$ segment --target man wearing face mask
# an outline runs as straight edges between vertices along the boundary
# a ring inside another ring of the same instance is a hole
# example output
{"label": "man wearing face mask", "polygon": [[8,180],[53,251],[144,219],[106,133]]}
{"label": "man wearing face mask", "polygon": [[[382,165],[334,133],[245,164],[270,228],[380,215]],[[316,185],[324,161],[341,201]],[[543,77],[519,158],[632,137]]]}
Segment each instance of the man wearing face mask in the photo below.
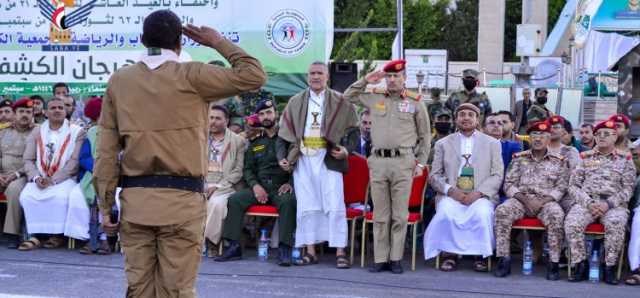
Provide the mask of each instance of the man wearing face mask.
{"label": "man wearing face mask", "polygon": [[527,112],[527,120],[529,124],[534,123],[539,121],[543,121],[550,117],[551,117],[552,113],[547,109],[546,104],[548,100],[547,96],[548,92],[546,88],[536,88],[535,90],[536,100],[532,106],[531,106]]}
{"label": "man wearing face mask", "polygon": [[465,89],[453,93],[447,101],[446,106],[450,111],[456,111],[459,105],[465,103],[472,103],[480,109],[479,123],[483,123],[485,115],[492,113],[492,108],[490,102],[486,93],[479,94],[476,90],[476,86],[478,85],[478,77],[479,73],[475,70],[471,69],[467,69],[463,71],[462,77],[463,75],[462,82]]}
{"label": "man wearing face mask", "polygon": [[[441,92],[441,89],[435,87],[430,89],[431,99],[427,104],[427,110],[431,119],[435,119],[437,114],[441,111],[443,110],[447,110],[446,105],[445,107],[445,102],[442,101],[440,96]],[[450,110],[449,113],[450,115]]]}
{"label": "man wearing face mask", "polygon": [[434,154],[434,148],[437,141],[447,136],[451,133],[452,127],[453,126],[451,121],[452,119],[451,113],[445,108],[434,115],[434,122],[435,134],[433,134],[431,142],[431,148],[428,161],[429,166],[432,163]]}

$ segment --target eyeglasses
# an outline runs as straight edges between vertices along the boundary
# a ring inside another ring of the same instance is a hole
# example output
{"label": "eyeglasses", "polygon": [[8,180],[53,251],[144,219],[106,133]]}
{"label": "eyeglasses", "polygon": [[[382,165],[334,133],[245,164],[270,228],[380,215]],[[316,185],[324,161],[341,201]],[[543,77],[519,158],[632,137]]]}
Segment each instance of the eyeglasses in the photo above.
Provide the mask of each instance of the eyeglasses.
{"label": "eyeglasses", "polygon": [[617,135],[614,133],[613,133],[606,131],[601,131],[603,132],[598,132],[594,134],[597,137],[606,138],[613,135]]}
{"label": "eyeglasses", "polygon": [[503,125],[506,123],[503,121],[499,121],[501,120],[496,121],[492,120],[490,120],[486,122],[486,125]]}
{"label": "eyeglasses", "polygon": [[558,129],[564,129],[564,126],[561,124],[555,124],[551,126],[551,128]]}
{"label": "eyeglasses", "polygon": [[547,132],[535,131],[534,131],[530,133],[530,137],[534,138],[538,138],[543,137],[549,134]]}

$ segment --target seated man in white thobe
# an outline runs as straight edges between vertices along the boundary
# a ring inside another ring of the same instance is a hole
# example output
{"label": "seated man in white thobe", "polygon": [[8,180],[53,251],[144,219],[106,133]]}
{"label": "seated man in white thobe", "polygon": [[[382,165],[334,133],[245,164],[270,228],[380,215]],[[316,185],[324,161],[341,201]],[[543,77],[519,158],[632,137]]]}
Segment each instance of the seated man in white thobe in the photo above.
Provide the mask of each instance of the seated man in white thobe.
{"label": "seated man in white thobe", "polygon": [[[23,157],[25,161],[25,168],[29,182],[20,195],[20,201],[24,211],[27,229],[30,234],[47,234],[52,235],[44,244],[44,248],[56,248],[64,245],[64,240],[60,235],[67,231],[80,229],[87,226],[86,223],[78,223],[68,219],[77,217],[68,217],[69,204],[69,196],[72,190],[76,185],[75,177],[78,171],[78,156],[86,134],[81,127],[71,124],[65,118],[66,114],[63,101],[57,98],[53,98],[48,102],[47,113],[48,119],[38,129],[34,129],[27,139],[26,148]],[[39,246],[39,241],[35,236],[26,241]]]}
{"label": "seated man in white thobe", "polygon": [[443,262],[439,268],[444,271],[454,271],[457,267],[457,255],[480,255],[483,259],[477,258],[474,264],[474,270],[484,272],[488,271],[487,258],[492,255],[495,244],[493,228],[495,206],[498,202],[498,192],[502,182],[504,169],[501,154],[501,145],[499,141],[477,130],[480,112],[479,108],[469,102],[458,106],[455,114],[456,122],[459,131],[436,142],[430,182],[436,193],[436,213],[426,230],[424,243],[425,259],[430,259],[443,252]]}
{"label": "seated man in white thobe", "polygon": [[306,246],[307,252],[301,259],[296,261],[296,265],[309,265],[318,263],[314,245],[327,241],[330,247],[336,248],[336,267],[342,269],[350,268],[350,263],[345,252],[348,233],[344,197],[342,175],[348,168],[348,150],[339,144],[347,129],[358,126],[354,107],[344,100],[339,92],[327,88],[328,74],[328,67],[323,62],[315,62],[309,66],[308,77],[309,87],[292,97],[288,102],[280,122],[279,139],[278,148],[287,147],[286,157],[283,150],[278,150],[279,165],[286,171],[293,170],[294,186],[297,203],[295,247]]}

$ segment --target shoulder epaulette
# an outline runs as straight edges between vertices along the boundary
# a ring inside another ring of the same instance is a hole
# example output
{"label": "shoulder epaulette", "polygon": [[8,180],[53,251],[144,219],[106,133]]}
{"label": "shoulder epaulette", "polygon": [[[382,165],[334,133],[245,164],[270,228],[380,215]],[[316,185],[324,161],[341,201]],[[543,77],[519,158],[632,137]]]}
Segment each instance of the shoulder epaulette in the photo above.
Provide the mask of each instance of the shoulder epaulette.
{"label": "shoulder epaulette", "polygon": [[518,153],[513,153],[512,158],[515,159],[527,156],[529,156],[529,155],[531,151],[529,150],[525,150],[527,151],[516,152]]}
{"label": "shoulder epaulette", "polygon": [[582,152],[580,153],[580,157],[583,159],[593,156],[595,153],[595,151],[594,150],[590,150],[588,151]]}
{"label": "shoulder epaulette", "polygon": [[632,159],[632,155],[630,151],[628,151],[620,150],[616,149],[616,155],[621,158],[626,158],[624,159],[630,160]]}
{"label": "shoulder epaulette", "polygon": [[407,90],[404,95],[404,96],[412,99],[416,101],[420,101],[421,99],[421,95],[416,92],[411,91]]}

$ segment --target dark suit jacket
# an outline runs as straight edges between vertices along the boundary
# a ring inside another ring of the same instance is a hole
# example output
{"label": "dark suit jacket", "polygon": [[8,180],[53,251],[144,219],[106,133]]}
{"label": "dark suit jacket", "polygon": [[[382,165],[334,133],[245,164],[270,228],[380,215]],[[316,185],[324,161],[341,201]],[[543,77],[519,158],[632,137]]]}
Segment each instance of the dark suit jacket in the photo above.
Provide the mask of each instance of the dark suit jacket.
{"label": "dark suit jacket", "polygon": [[[522,118],[524,114],[526,120],[526,110],[524,110],[524,100],[520,100],[516,102],[514,107],[511,112],[515,115],[515,126],[514,126],[516,133],[520,133],[520,129],[521,125],[526,127],[527,123],[526,122],[522,123]],[[531,99],[529,107],[534,103]]]}

